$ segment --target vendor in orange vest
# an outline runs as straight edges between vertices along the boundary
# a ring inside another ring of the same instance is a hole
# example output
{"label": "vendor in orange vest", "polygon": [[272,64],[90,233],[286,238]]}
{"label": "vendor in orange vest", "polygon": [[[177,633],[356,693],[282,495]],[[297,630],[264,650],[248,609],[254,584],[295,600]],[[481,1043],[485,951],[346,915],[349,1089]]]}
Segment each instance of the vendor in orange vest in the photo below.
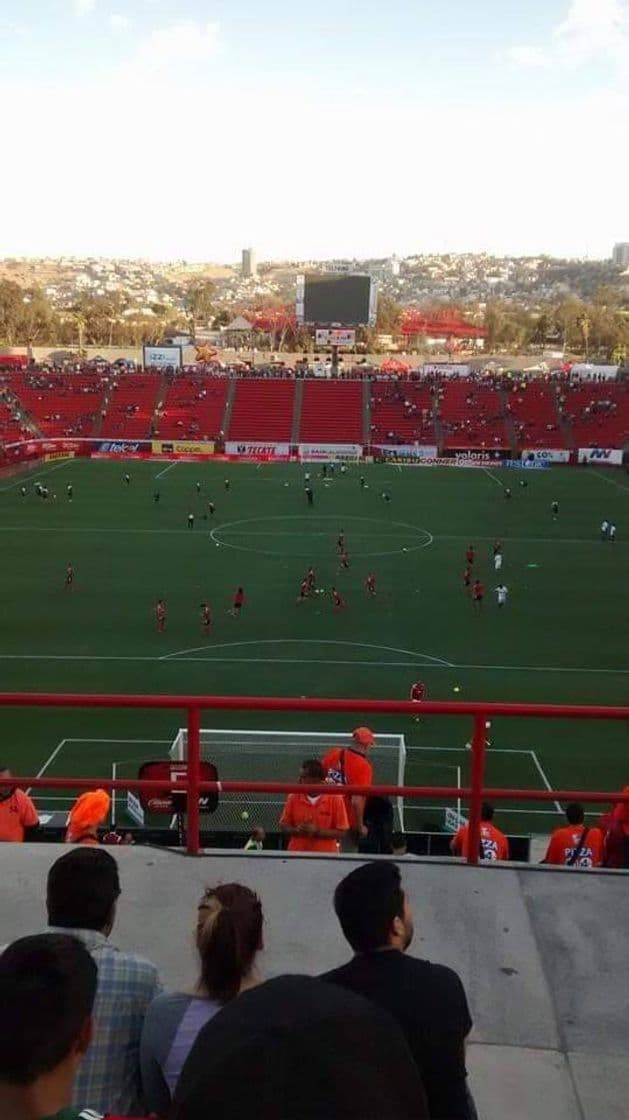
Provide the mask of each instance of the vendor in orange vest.
{"label": "vendor in orange vest", "polygon": [[[292,852],[313,852],[338,854],[339,844],[349,829],[349,824],[343,797],[339,794],[319,794],[293,793],[288,796],[280,821],[282,832],[290,837],[287,849]],[[323,784],[325,780],[325,770],[319,759],[309,759],[302,764],[299,781],[303,784]]]}
{"label": "vendor in orange vest", "polygon": [[[327,774],[327,781],[333,784],[369,786],[373,784],[373,768],[368,758],[368,754],[375,742],[375,736],[368,727],[359,726],[352,733],[352,744],[346,748],[337,747],[330,750],[323,759],[323,766]],[[365,796],[346,796],[345,802],[350,828],[357,842],[367,836],[367,829],[364,823]]]}

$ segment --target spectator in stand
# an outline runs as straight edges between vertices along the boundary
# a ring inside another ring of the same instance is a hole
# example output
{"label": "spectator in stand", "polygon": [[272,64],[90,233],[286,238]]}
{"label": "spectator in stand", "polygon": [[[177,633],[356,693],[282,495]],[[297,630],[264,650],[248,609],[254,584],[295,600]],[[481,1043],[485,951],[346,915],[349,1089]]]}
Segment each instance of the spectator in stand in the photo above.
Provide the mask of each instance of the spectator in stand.
{"label": "spectator in stand", "polygon": [[465,1040],[472,1027],[466,996],[458,975],[447,967],[406,955],[413,937],[413,919],[407,896],[402,888],[399,868],[391,861],[377,861],[358,867],[338,884],[334,897],[334,908],[344,934],[356,955],[349,963],[324,975],[322,979],[349,989],[365,997],[393,1015],[403,1030],[425,1087],[431,1120],[470,1120],[477,1115],[466,1084]]}
{"label": "spectator in stand", "polygon": [[115,922],[117,902],[121,894],[117,863],[110,853],[99,847],[76,847],[61,857],[50,868],[47,885],[47,904],[49,931],[68,934],[80,940],[90,953],[98,968],[98,984],[94,1010],[95,1032],[94,1042],[78,1068],[73,1097],[74,1105],[138,1116],[144,1112],[140,1079],[140,1038],[147,1007],[162,988],[155,965],[140,957],[119,950],[108,941]]}
{"label": "spectator in stand", "polygon": [[[2,786],[0,790],[0,842],[21,842],[32,837],[39,825],[39,818],[33,802],[27,793],[16,787]],[[12,778],[12,772],[8,767],[0,765],[0,778],[7,779]]]}
{"label": "spectator in stand", "polygon": [[405,1120],[428,1120],[424,1090],[408,1046],[397,1023],[381,1009],[357,995],[307,976],[280,976],[236,999],[201,1030],[177,1085],[171,1120],[242,1120],[248,1116],[257,1120]]}
{"label": "spectator in stand", "polygon": [[[493,825],[494,807],[485,801],[481,807],[480,842],[479,859],[483,862],[490,862],[509,859],[509,846],[507,836]],[[468,839],[469,833],[469,824],[459,827],[450,844],[450,848],[453,854],[467,858],[469,853]]]}
{"label": "spectator in stand", "polygon": [[[338,854],[340,842],[348,832],[349,825],[344,798],[338,794],[309,794],[293,793],[288,796],[280,820],[281,831],[289,837],[288,852],[312,852]],[[300,784],[324,784],[326,776],[325,766],[317,759],[307,759],[302,763],[299,780]]]}
{"label": "spectator in stand", "polygon": [[[373,768],[367,757],[369,751],[375,742],[374,734],[369,728],[362,726],[355,729],[352,733],[352,745],[347,748],[332,748],[323,759],[323,766],[327,774],[327,780],[333,784],[369,786],[373,784]],[[342,848],[347,851],[355,851],[360,840],[367,838],[368,832],[364,819],[366,797],[353,795],[345,797],[345,801],[350,830]]]}
{"label": "spectator in stand", "polygon": [[[44,934],[20,939],[7,947],[0,959],[0,1114],[4,1120],[101,1120],[99,1115],[91,1111],[80,1111],[71,1107],[73,1084],[77,1070],[90,1046],[94,1030],[92,1015],[97,985],[97,967],[87,949],[75,938],[65,935]],[[123,1120],[112,1116],[108,1120]]]}
{"label": "spectator in stand", "polygon": [[207,888],[199,904],[196,931],[196,944],[200,959],[200,976],[193,992],[158,995],[148,1009],[143,1027],[140,1052],[143,1091],[148,1110],[161,1116],[168,1115],[178,1078],[199,1032],[212,1017],[243,991],[258,984],[255,968],[256,956],[263,947],[263,915],[260,900],[251,889],[236,883]]}
{"label": "spectator in stand", "polygon": [[70,810],[65,839],[67,843],[72,843],[93,846],[100,844],[98,830],[105,822],[109,812],[111,802],[110,795],[104,790],[98,789],[85,792],[78,798]]}
{"label": "spectator in stand", "polygon": [[604,854],[604,839],[602,831],[597,827],[589,827],[585,825],[584,807],[579,803],[574,802],[567,805],[566,814],[568,825],[554,830],[551,836],[544,863],[570,867],[589,868],[602,866]]}
{"label": "spectator in stand", "polygon": [[606,830],[605,843],[606,851],[605,866],[616,869],[629,868],[629,785],[624,787],[623,794],[626,799],[616,804],[611,813],[606,815],[602,818],[601,823]]}

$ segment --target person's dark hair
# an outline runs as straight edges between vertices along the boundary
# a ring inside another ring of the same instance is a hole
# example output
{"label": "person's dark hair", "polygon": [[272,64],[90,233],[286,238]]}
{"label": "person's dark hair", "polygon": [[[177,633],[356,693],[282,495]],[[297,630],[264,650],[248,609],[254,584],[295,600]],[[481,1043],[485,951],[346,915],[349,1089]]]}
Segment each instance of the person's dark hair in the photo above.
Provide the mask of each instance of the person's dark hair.
{"label": "person's dark hair", "polygon": [[201,971],[200,982],[210,996],[221,1003],[227,1003],[238,995],[243,980],[251,971],[255,956],[262,946],[263,913],[259,897],[248,887],[235,883],[230,883],[207,889],[199,905],[197,929],[197,945],[201,961]]}
{"label": "person's dark hair", "polygon": [[302,770],[305,776],[312,780],[313,783],[324,782],[325,780],[326,772],[321,761],[318,759],[307,759],[302,764]]}
{"label": "person's dark hair", "polygon": [[391,927],[395,917],[402,917],[404,906],[404,895],[399,868],[392,862],[371,862],[355,869],[338,884],[334,896],[334,908],[346,938],[355,952],[368,952],[387,946]]}
{"label": "person's dark hair", "polygon": [[2,1010],[2,1026],[0,1030],[0,1080],[13,1085],[29,1086],[41,1076],[55,1069],[69,1054],[93,1008],[97,985],[97,967],[90,954],[80,941],[65,934],[40,934],[19,939],[7,947],[0,957],[0,1006]]}
{"label": "person's dark hair", "polygon": [[584,808],[582,804],[576,802],[568,803],[566,810],[566,816],[569,824],[574,825],[583,824],[585,816],[584,812]]}
{"label": "person's dark hair", "polygon": [[77,847],[58,859],[50,869],[47,882],[47,907],[49,924],[56,927],[102,930],[111,922],[113,909],[121,892],[116,860],[108,852],[96,847]]}
{"label": "person's dark hair", "polygon": [[481,806],[481,821],[491,821],[494,816],[494,808],[491,804],[487,802],[483,802]]}

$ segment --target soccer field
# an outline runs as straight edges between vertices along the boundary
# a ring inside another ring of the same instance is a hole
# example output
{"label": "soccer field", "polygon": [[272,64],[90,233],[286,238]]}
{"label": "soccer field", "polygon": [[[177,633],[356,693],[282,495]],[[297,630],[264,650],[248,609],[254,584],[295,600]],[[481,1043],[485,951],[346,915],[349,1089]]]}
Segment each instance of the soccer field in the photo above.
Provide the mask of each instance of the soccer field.
{"label": "soccer field", "polygon": [[[326,485],[317,466],[82,462],[72,460],[2,482],[0,494],[3,581],[0,649],[3,689],[407,698],[410,683],[422,678],[430,698],[621,704],[629,697],[628,629],[629,487],[624,473],[600,469],[516,472],[499,469],[424,469],[353,465]],[[18,773],[110,775],[115,762],[121,775],[135,775],[139,762],[166,754],[183,719],[170,712],[1,709],[3,758]],[[491,729],[487,784],[547,788],[621,788],[629,779],[628,727],[616,722],[498,720]],[[470,721],[462,718],[389,718],[371,721],[376,732],[403,733],[408,746],[406,780],[442,786],[468,776]],[[362,721],[355,717],[207,712],[203,727],[340,731]],[[540,831],[557,822],[558,806],[545,813],[521,804],[500,812],[499,823],[517,832]],[[476,610],[462,588],[467,545],[476,547],[475,569],[487,589],[482,611]],[[311,562],[324,594],[297,606],[300,581]],[[422,806],[406,813],[407,829],[444,817],[441,805],[437,814]],[[343,529],[352,566],[339,574],[336,538]],[[167,632],[157,633],[153,611],[159,596],[167,603]],[[598,538],[603,517],[618,524],[618,540],[613,545]],[[212,635],[203,634],[199,604],[207,600],[213,611]],[[239,583],[247,597],[239,619],[227,613]],[[493,589],[501,578],[510,591],[507,606],[499,611]],[[493,570],[492,545],[500,539],[505,562],[498,578]],[[308,508],[302,486],[305,468],[313,477],[314,505]],[[335,614],[328,594],[333,585],[341,590],[347,608]],[[370,570],[377,576],[377,597],[369,599],[362,582]],[[46,502],[33,492],[35,481],[46,482],[52,494]],[[67,562],[75,566],[74,590],[63,589]],[[43,808],[67,806],[42,795]],[[551,519],[552,500],[560,502],[559,520]],[[504,499],[503,481],[513,489],[510,502]],[[213,517],[206,510],[210,497],[217,508]]]}

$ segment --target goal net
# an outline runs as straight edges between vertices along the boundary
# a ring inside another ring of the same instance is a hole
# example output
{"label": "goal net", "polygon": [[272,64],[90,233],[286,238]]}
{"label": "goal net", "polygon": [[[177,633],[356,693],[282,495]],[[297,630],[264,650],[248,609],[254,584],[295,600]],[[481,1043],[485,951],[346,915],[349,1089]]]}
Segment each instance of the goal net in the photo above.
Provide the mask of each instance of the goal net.
{"label": "goal net", "polygon": [[[201,729],[201,758],[217,766],[219,780],[277,781],[294,782],[298,779],[300,765],[306,758],[322,758],[333,746],[350,747],[352,742],[351,733]],[[204,827],[217,831],[247,831],[260,825],[269,831],[276,831],[285,799],[281,794],[221,793],[217,811],[204,819]],[[403,785],[406,759],[405,739],[403,734],[378,734],[369,756],[374,768],[374,779],[378,784]],[[187,729],[181,728],[170,750],[171,760],[187,760]],[[395,799],[396,828],[404,830],[404,807],[402,797]]]}

